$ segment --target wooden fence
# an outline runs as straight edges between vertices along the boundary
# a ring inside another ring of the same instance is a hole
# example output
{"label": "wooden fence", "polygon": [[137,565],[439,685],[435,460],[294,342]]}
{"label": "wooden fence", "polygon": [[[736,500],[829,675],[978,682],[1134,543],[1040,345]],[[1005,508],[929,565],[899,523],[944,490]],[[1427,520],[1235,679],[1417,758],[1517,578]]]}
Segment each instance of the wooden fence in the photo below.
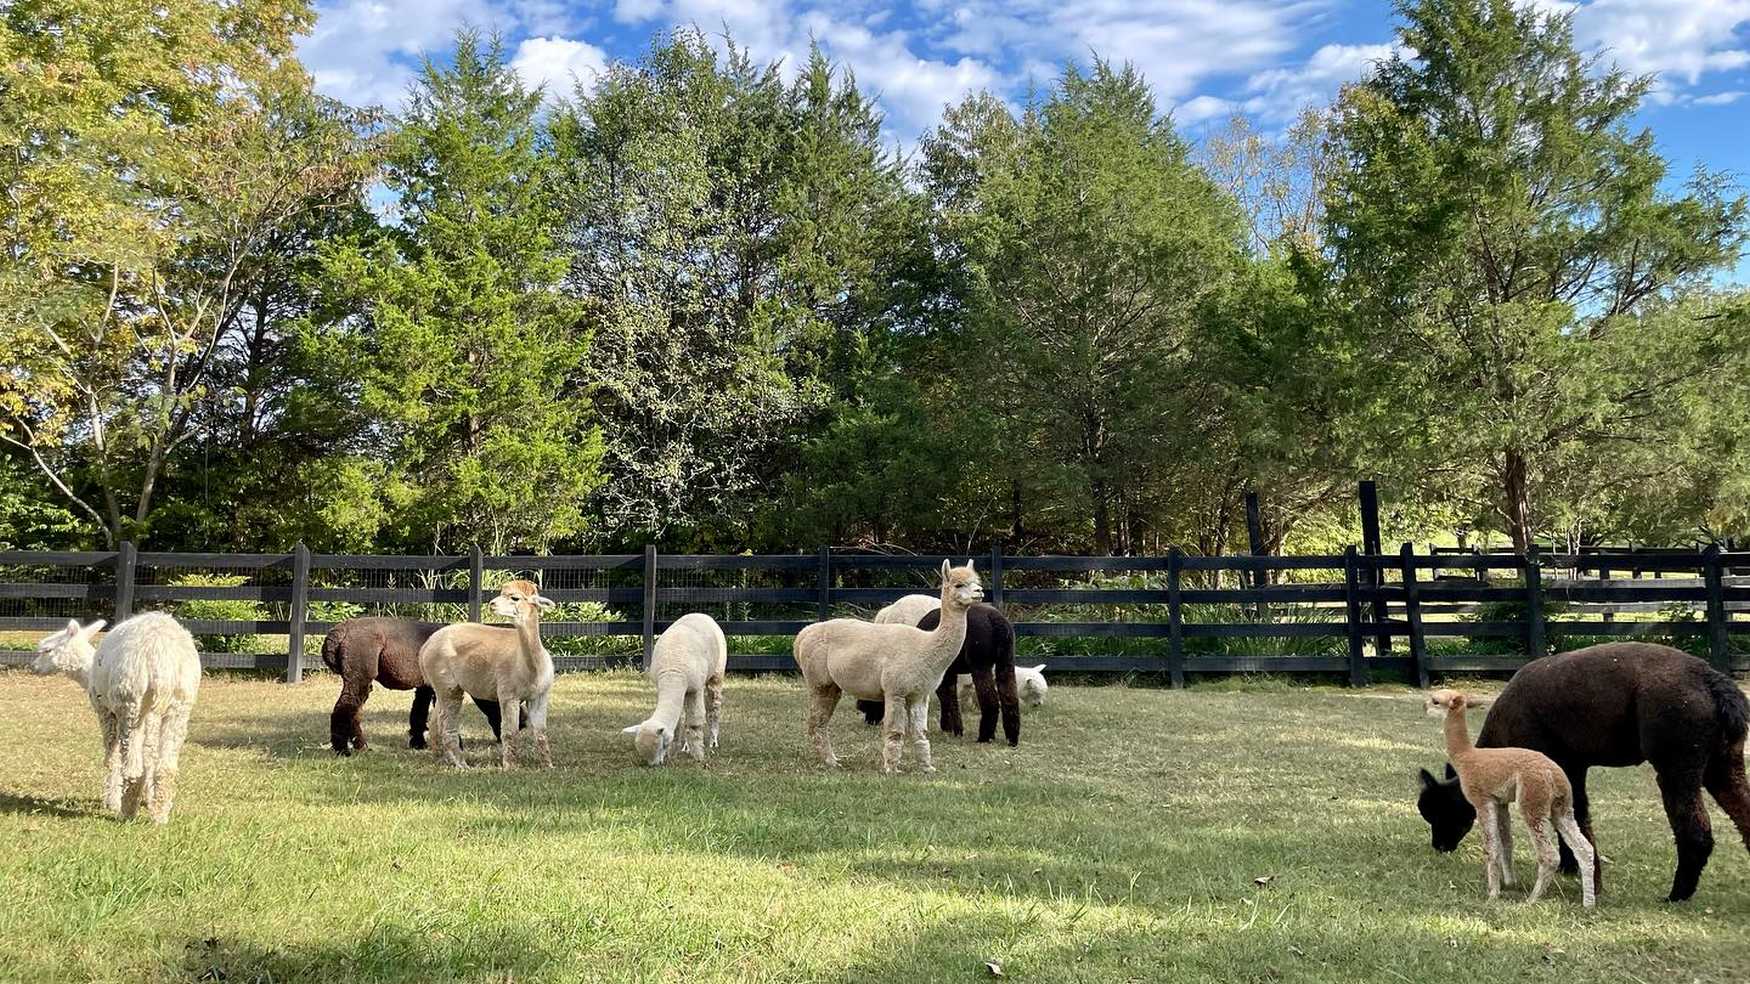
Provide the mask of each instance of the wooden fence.
{"label": "wooden fence", "polygon": [[[1713,665],[1738,670],[1750,664],[1750,552],[1663,552],[1626,558],[1608,554],[1418,554],[1406,543],[1400,553],[1309,556],[1195,556],[1176,551],[1152,557],[1009,556],[996,549],[978,558],[990,602],[1008,608],[1022,637],[1155,641],[1151,651],[1052,658],[1054,670],[1093,673],[1162,673],[1177,687],[1191,674],[1266,672],[1339,675],[1356,686],[1381,677],[1427,683],[1430,673],[1510,670],[1566,638],[1700,638]],[[0,552],[0,632],[51,631],[71,617],[121,619],[146,608],[172,607],[196,635],[284,635],[285,654],[202,654],[209,665],[281,670],[294,683],[311,663],[304,640],[332,628],[325,605],[444,606],[477,621],[492,572],[532,573],[560,605],[593,602],[596,619],[543,621],[548,639],[613,636],[641,639],[645,661],[674,609],[713,605],[786,608],[782,617],[729,617],[719,620],[730,637],[789,636],[816,619],[862,613],[929,585],[940,558],[835,552],[775,555],[672,555],[647,548],[642,554],[562,556],[394,556],[313,554],[300,545],[290,554],[153,553],[124,542],[116,552]],[[1341,656],[1214,653],[1225,640],[1325,638]],[[1512,652],[1496,655],[1430,652],[1430,639],[1505,638]],[[285,611],[283,617],[226,618],[189,615],[190,603],[239,603]],[[732,670],[785,670],[794,666],[787,652],[731,653]],[[172,571],[232,571],[231,583],[176,583]],[[1075,579],[1129,577],[1137,586],[1076,585]],[[706,572],[739,572],[740,585],[704,584]],[[1602,575],[1631,567],[1659,577],[1613,581]],[[1041,617],[1055,605],[1080,608],[1073,621]],[[27,663],[29,652],[0,652],[0,663]],[[1617,620],[1618,611],[1663,615],[1647,620]],[[1281,617],[1292,611],[1325,613],[1314,619]],[[359,586],[374,571],[385,584]],[[560,659],[562,670],[586,664]]]}

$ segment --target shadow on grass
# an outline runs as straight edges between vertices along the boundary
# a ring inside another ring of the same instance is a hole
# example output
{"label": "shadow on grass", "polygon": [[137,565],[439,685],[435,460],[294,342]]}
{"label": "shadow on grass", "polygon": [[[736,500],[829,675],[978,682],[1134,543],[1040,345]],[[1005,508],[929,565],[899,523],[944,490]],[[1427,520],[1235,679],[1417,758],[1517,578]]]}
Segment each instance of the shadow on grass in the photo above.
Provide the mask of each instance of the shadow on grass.
{"label": "shadow on grass", "polygon": [[89,804],[83,802],[15,794],[0,791],[0,813],[8,813],[28,815],[43,815],[69,819],[104,816],[108,813],[95,801]]}
{"label": "shadow on grass", "polygon": [[213,938],[190,940],[183,946],[182,972],[187,980],[216,982],[259,981],[444,981],[451,980],[534,981],[547,979],[547,973],[564,956],[551,950],[552,942],[530,933],[508,932],[502,924],[493,926],[489,939],[449,933],[424,934],[409,928],[377,925],[360,937],[352,935],[321,945],[264,946],[256,942]]}

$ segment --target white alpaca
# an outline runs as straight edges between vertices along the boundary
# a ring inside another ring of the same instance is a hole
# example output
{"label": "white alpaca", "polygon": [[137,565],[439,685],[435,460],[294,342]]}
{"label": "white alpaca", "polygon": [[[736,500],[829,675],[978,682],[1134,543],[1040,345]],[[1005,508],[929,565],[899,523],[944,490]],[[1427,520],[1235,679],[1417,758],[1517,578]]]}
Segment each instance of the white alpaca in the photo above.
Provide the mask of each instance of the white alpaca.
{"label": "white alpaca", "polygon": [[662,765],[684,711],[687,729],[679,750],[703,762],[707,748],[718,748],[721,703],[727,657],[727,643],[720,626],[708,615],[691,612],[676,620],[655,642],[648,676],[657,687],[658,699],[652,715],[639,724],[626,727],[622,733],[636,735],[635,748],[648,765]]}
{"label": "white alpaca", "polygon": [[105,808],[131,819],[144,801],[153,823],[166,823],[173,807],[180,752],[199,687],[202,670],[193,638],[172,616],[150,611],[125,620],[93,647],[92,639],[105,623],[101,620],[82,628],[75,622],[40,643],[33,670],[40,674],[63,673],[83,686],[100,723],[106,755]]}
{"label": "white alpaca", "polygon": [[[1039,664],[1033,667],[1016,666],[1014,670],[1017,686],[1017,692],[1022,702],[1031,708],[1043,705],[1048,692],[1048,685],[1043,674],[1046,664]],[[971,704],[977,702],[972,676],[968,674],[958,674],[957,681],[959,698],[963,704]]]}
{"label": "white alpaca", "polygon": [[553,765],[545,731],[549,697],[554,678],[554,665],[539,636],[539,610],[553,605],[532,581],[514,580],[505,584],[489,604],[494,613],[513,619],[514,628],[467,623],[446,626],[433,634],[420,649],[419,660],[423,677],[436,693],[437,709],[432,725],[432,748],[439,759],[459,768],[466,766],[460,751],[459,713],[464,693],[476,698],[499,701],[502,722],[501,767],[507,769],[513,765],[520,722],[526,724],[544,766]]}
{"label": "white alpaca", "polygon": [[937,628],[928,632],[913,625],[869,622],[853,619],[835,619],[807,626],[795,637],[794,654],[810,694],[806,731],[823,763],[834,768],[838,763],[831,746],[828,725],[841,695],[847,693],[856,699],[885,701],[883,771],[891,774],[898,768],[903,740],[909,732],[924,772],[934,772],[926,729],[929,699],[965,642],[967,610],[983,598],[982,587],[970,560],[965,567],[953,568],[944,560],[941,569],[941,619]]}
{"label": "white alpaca", "polygon": [[880,624],[898,624],[916,626],[924,616],[940,607],[941,603],[938,597],[921,594],[912,594],[903,597],[879,610],[872,622]]}

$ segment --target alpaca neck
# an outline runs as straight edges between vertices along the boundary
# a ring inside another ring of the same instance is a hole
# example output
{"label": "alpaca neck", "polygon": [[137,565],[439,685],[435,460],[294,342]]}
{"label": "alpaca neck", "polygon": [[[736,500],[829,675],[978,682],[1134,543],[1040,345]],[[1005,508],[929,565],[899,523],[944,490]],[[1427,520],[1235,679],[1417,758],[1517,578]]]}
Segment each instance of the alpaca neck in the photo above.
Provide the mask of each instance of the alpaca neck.
{"label": "alpaca neck", "polygon": [[1464,708],[1456,707],[1447,709],[1444,728],[1448,757],[1456,764],[1459,759],[1474,749],[1468,730]]}
{"label": "alpaca neck", "polygon": [[967,609],[951,602],[951,593],[944,591],[942,598],[940,619],[936,628],[932,630],[928,658],[933,672],[943,673],[961,651],[967,631]]}
{"label": "alpaca neck", "polygon": [[523,662],[533,671],[540,670],[545,652],[540,639],[538,615],[531,611],[526,617],[518,621],[515,626],[519,644],[519,649]]}
{"label": "alpaca neck", "polygon": [[657,681],[658,696],[656,706],[649,720],[665,726],[672,735],[675,731],[683,713],[686,695],[686,679],[684,674],[676,669],[658,675]]}

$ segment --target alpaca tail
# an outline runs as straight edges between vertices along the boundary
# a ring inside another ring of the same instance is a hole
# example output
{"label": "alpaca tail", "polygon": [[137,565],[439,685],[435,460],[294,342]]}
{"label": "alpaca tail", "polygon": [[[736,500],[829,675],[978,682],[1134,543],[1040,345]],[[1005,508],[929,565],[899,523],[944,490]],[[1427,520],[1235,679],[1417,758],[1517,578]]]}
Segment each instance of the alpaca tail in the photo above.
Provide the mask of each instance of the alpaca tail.
{"label": "alpaca tail", "polygon": [[1742,743],[1750,726],[1750,702],[1731,678],[1720,672],[1710,668],[1705,672],[1704,683],[1715,705],[1715,717],[1720,730],[1720,744],[1726,748]]}
{"label": "alpaca tail", "polygon": [[344,647],[343,635],[337,628],[329,632],[324,638],[321,650],[322,661],[332,672],[340,673],[342,658]]}

